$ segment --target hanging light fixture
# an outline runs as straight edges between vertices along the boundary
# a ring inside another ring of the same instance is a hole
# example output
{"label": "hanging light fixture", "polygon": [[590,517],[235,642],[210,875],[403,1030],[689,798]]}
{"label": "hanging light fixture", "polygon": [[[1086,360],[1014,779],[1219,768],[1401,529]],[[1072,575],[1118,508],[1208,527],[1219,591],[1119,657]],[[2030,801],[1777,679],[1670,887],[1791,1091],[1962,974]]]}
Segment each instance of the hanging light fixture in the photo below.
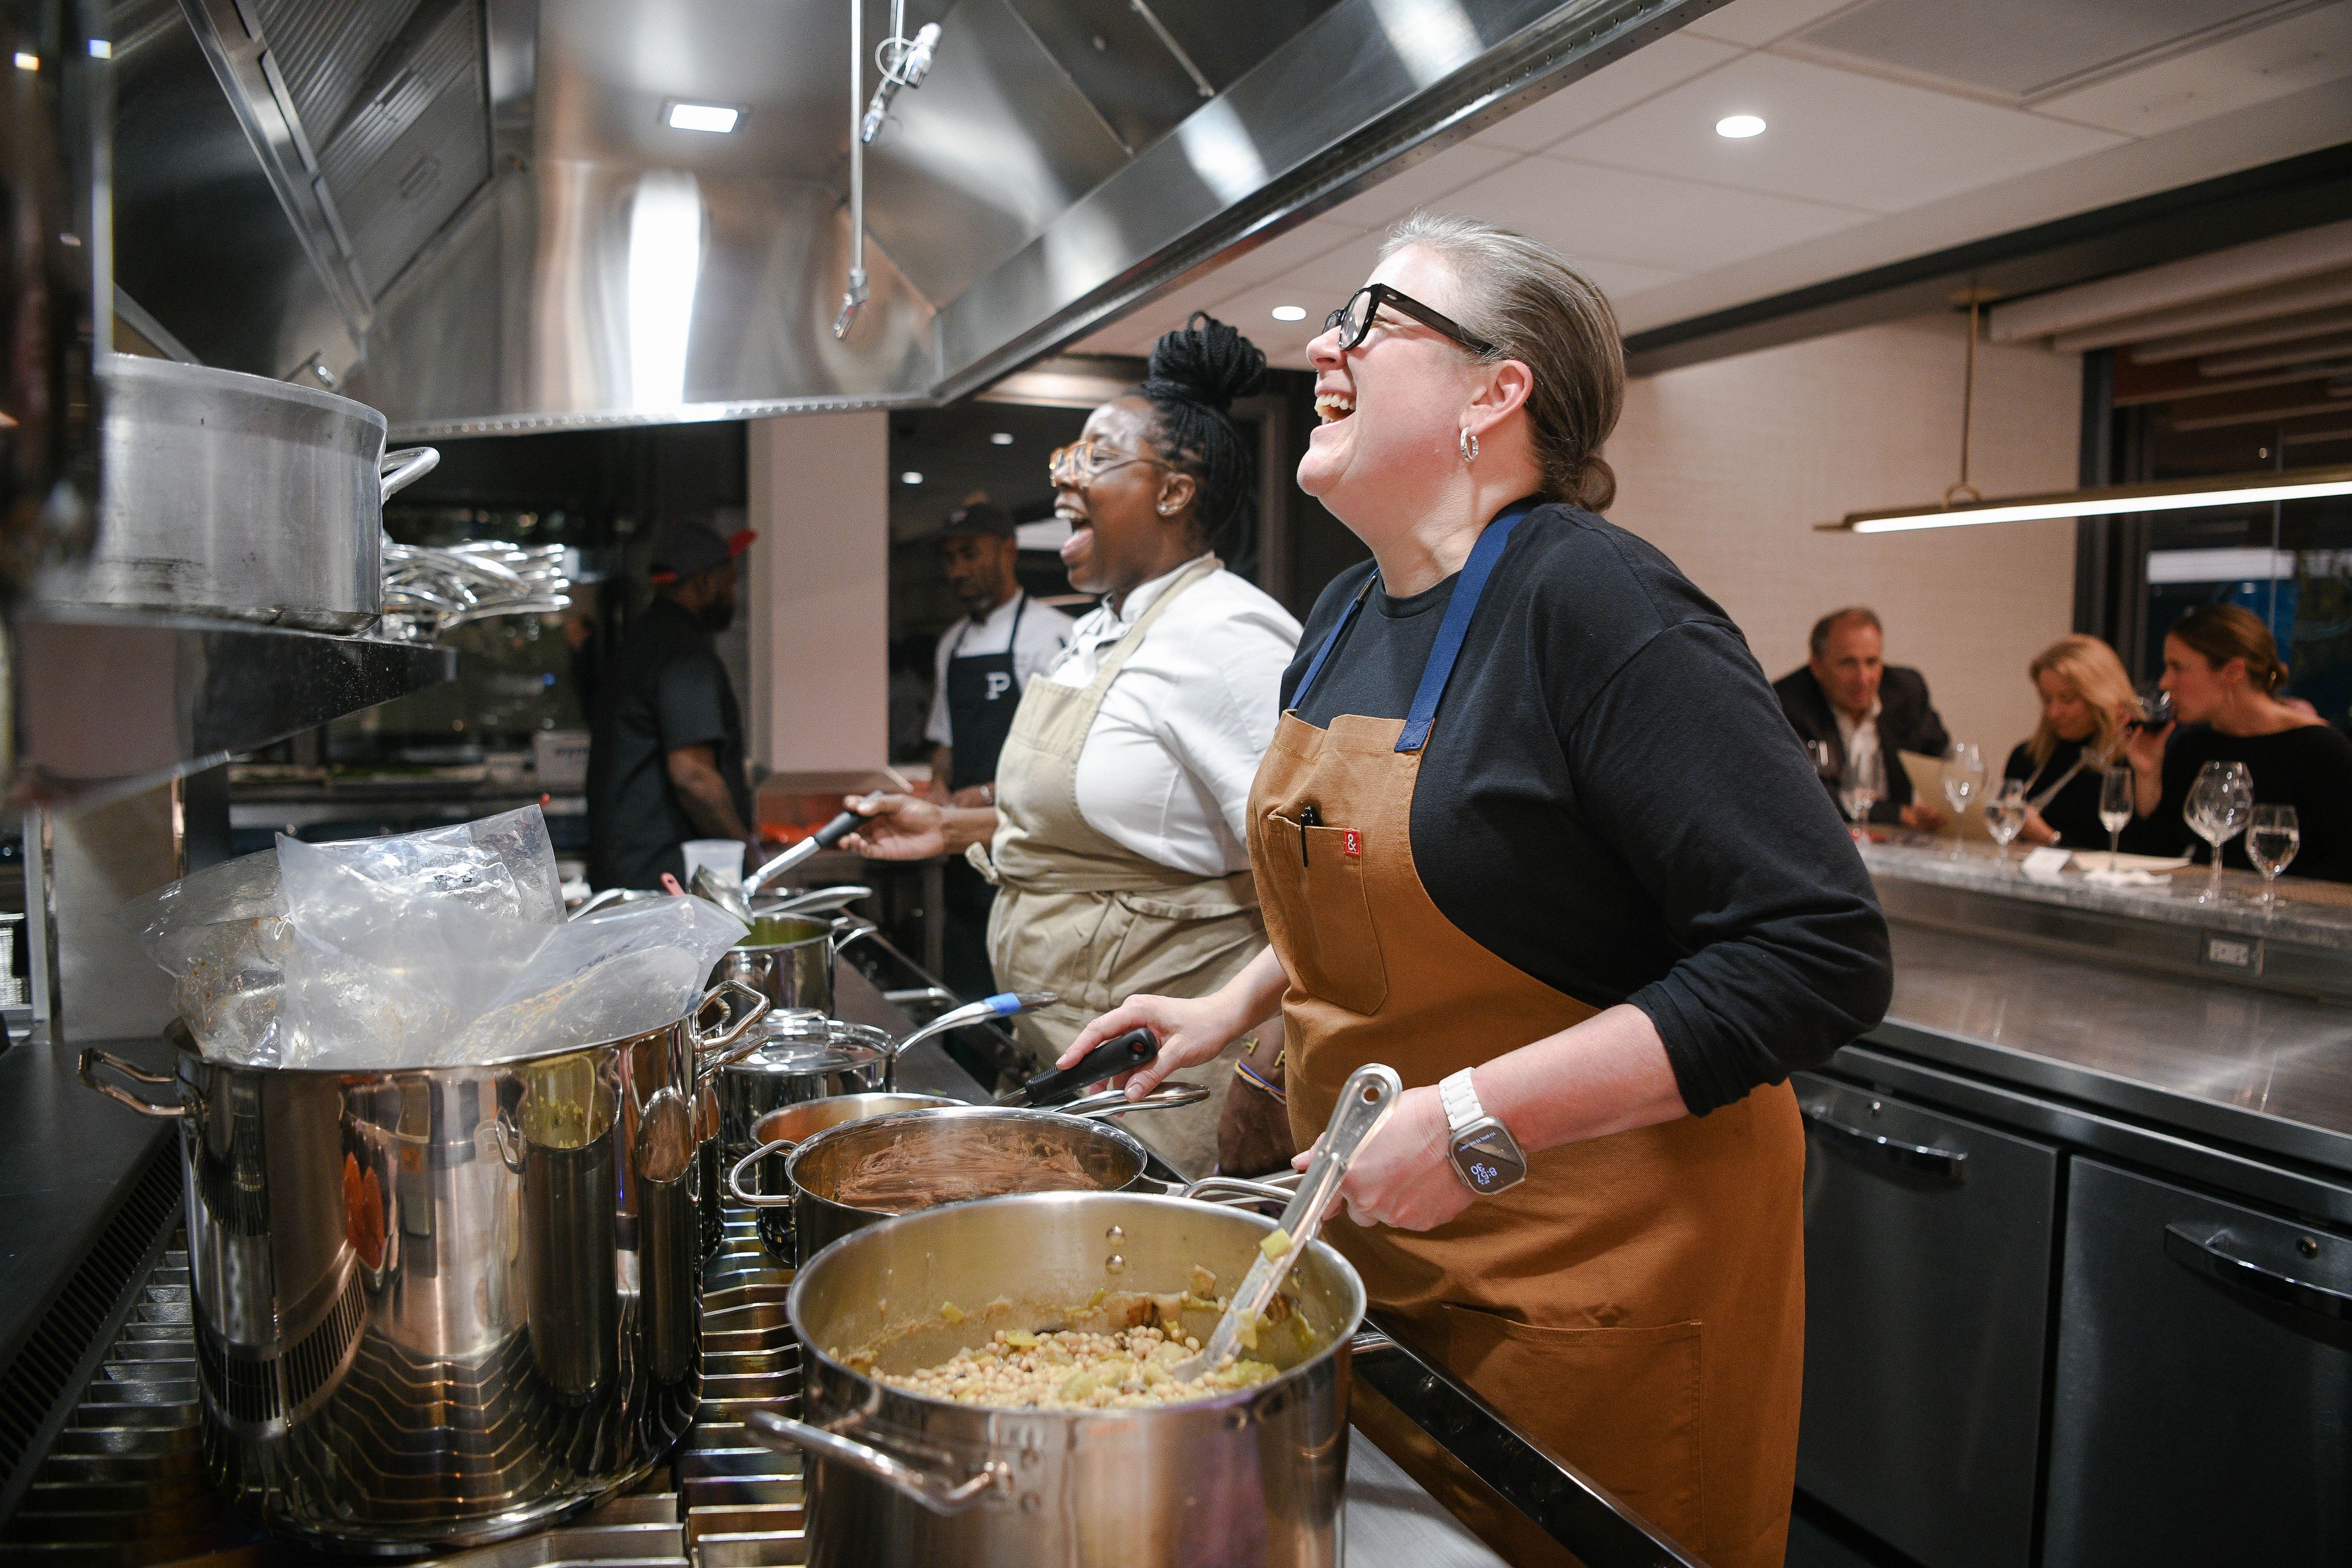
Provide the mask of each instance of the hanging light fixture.
{"label": "hanging light fixture", "polygon": [[2352,494],[2352,466],[2256,472],[2124,485],[2115,485],[1986,500],[1969,480],[1975,351],[1980,306],[1992,296],[1990,290],[1969,289],[1955,298],[1969,308],[1958,479],[1937,505],[1850,512],[1840,521],[1817,525],[1817,531],[1877,533],[2015,521],[2128,514]]}

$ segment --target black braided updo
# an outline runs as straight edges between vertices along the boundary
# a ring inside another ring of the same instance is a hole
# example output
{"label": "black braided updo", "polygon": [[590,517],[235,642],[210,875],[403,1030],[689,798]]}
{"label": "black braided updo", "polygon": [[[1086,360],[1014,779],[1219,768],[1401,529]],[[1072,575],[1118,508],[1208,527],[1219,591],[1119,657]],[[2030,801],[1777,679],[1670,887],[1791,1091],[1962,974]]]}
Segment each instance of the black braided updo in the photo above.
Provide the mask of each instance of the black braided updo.
{"label": "black braided updo", "polygon": [[1163,334],[1154,347],[1139,394],[1152,406],[1159,455],[1172,468],[1193,478],[1197,489],[1193,510],[1209,546],[1228,562],[1237,561],[1254,540],[1256,501],[1253,447],[1227,412],[1235,399],[1254,393],[1263,384],[1266,365],[1265,353],[1232,326],[1196,310],[1182,329]]}

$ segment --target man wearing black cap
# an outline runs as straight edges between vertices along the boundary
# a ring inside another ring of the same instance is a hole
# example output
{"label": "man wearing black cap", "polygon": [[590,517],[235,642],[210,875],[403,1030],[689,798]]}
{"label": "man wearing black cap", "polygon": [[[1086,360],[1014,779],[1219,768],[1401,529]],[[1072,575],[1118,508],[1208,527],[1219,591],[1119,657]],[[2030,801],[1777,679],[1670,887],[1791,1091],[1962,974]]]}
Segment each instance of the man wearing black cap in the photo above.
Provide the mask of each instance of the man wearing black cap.
{"label": "man wearing black cap", "polygon": [[[1033,604],[1020,589],[1014,571],[1018,552],[1015,525],[1009,513],[982,499],[950,511],[939,535],[947,583],[967,615],[944,633],[938,647],[934,701],[926,736],[934,743],[934,794],[944,791],[954,805],[992,805],[997,762],[1021,697],[1030,679],[1048,668],[1066,644],[1072,621],[1053,607]],[[943,979],[961,994],[981,995],[994,990],[987,956],[986,928],[993,889],[969,867],[952,859],[945,868]]]}
{"label": "man wearing black cap", "polygon": [[682,843],[692,838],[733,838],[746,844],[747,868],[760,860],[740,707],[713,639],[733,621],[737,602],[737,558],[756,536],[748,529],[724,540],[698,523],[671,522],[656,537],[649,574],[656,596],[625,637],[610,667],[611,686],[595,718],[588,784],[592,883],[596,887],[656,888],[664,870],[683,878]]}

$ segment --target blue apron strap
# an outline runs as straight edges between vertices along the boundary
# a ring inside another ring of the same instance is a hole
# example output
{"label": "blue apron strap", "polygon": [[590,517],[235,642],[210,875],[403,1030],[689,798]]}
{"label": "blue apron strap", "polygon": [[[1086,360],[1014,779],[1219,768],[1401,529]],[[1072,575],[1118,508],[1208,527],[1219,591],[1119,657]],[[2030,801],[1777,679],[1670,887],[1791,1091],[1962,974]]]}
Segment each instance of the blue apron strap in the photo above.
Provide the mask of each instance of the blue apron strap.
{"label": "blue apron strap", "polygon": [[1354,619],[1371,589],[1379,580],[1375,570],[1346,609],[1314,657],[1293,695],[1289,707],[1295,710],[1303,704],[1308,691]]}
{"label": "blue apron strap", "polygon": [[1539,503],[1530,499],[1507,507],[1492,521],[1476,540],[1449,603],[1394,752],[1418,752],[1425,742],[1488,579],[1516,525]]}

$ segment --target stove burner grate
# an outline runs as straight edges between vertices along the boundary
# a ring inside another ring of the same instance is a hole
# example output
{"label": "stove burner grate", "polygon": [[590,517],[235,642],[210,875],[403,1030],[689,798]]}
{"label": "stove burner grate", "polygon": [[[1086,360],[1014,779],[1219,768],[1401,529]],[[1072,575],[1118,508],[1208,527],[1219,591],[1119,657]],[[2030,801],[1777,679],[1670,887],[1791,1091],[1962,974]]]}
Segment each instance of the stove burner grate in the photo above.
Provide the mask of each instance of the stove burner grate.
{"label": "stove burner grate", "polygon": [[[269,1535],[217,1500],[205,1478],[199,1428],[199,1367],[184,1237],[175,1239],[150,1277],[139,1300],[0,1538],[0,1559],[69,1568],[332,1568],[383,1559],[341,1556]],[[429,1560],[450,1568],[548,1568],[554,1564],[611,1565],[614,1568],[760,1568],[804,1561],[800,1458],[748,1441],[741,1420],[749,1407],[797,1405],[800,1354],[784,1313],[792,1272],[775,1268],[761,1249],[750,1211],[729,1208],[723,1247],[705,1270],[702,1396],[695,1424],[667,1461],[641,1484],[586,1512],[532,1534]]]}

